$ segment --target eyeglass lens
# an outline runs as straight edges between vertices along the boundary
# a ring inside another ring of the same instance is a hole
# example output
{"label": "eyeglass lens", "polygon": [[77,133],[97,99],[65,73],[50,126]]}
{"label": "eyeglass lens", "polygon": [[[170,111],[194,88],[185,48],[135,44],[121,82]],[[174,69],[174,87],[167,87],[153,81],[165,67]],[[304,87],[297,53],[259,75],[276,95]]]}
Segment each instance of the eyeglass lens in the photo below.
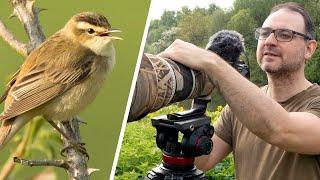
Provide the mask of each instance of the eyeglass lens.
{"label": "eyeglass lens", "polygon": [[271,33],[274,33],[275,37],[278,41],[290,41],[293,37],[293,33],[289,30],[283,29],[279,29],[273,30],[270,28],[260,28],[256,30],[256,38],[261,40],[269,37]]}

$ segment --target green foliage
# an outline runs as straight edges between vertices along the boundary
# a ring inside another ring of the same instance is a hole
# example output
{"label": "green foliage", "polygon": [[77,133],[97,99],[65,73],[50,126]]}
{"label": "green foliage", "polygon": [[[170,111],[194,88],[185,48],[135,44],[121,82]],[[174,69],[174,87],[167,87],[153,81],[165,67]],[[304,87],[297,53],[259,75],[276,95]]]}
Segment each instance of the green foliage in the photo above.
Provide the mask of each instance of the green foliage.
{"label": "green foliage", "polygon": [[241,9],[243,10],[239,10],[236,14],[232,16],[230,20],[227,24],[227,29],[231,29],[236,31],[243,35],[244,41],[245,39],[246,48],[249,49],[254,49],[256,46],[256,41],[253,35],[254,29],[255,28],[258,26],[256,22],[251,15],[249,9]]}
{"label": "green foliage", "polygon": [[214,123],[218,120],[218,116],[219,117],[221,112],[223,108],[222,106],[217,106],[216,110],[214,111],[207,111],[206,114],[207,116],[211,117],[211,122]]}
{"label": "green foliage", "polygon": [[[312,58],[308,61],[307,60],[305,71],[306,76],[311,82],[320,84],[320,75],[319,71],[320,67],[320,50],[319,45],[318,43],[318,47],[315,53]],[[317,40],[319,40],[320,34],[320,10],[319,12],[320,6],[320,1],[310,0],[309,0],[305,2],[305,8],[309,11],[310,15],[312,18],[315,25],[315,36]]]}
{"label": "green foliage", "polygon": [[161,24],[166,27],[169,27],[167,28],[173,27],[177,25],[177,21],[175,17],[175,12],[173,11],[169,11],[165,10],[161,17]]}
{"label": "green foliage", "polygon": [[[8,144],[18,144],[25,139],[28,139],[25,150],[25,155],[24,153],[23,158],[28,159],[41,159],[39,158],[51,160],[56,158],[56,155],[60,153],[57,148],[56,149],[57,145],[62,143],[58,133],[52,131],[52,127],[48,125],[45,121],[46,121],[43,117],[39,116],[33,119],[32,121],[28,123],[26,128],[24,128],[24,132],[20,133],[14,137],[13,141]],[[14,177],[25,168],[22,166],[16,166],[13,171],[10,177]],[[16,146],[13,147],[16,149]]]}
{"label": "green foliage", "polygon": [[281,2],[283,2],[283,0],[267,0],[269,1],[261,0],[235,0],[234,3],[234,12],[238,12],[244,9],[248,9],[250,10],[250,14],[255,21],[256,21],[258,26],[261,26],[264,21],[268,15],[272,6]]}
{"label": "green foliage", "polygon": [[247,58],[243,59],[247,64],[250,70],[250,81],[254,83],[259,86],[262,86],[266,84],[267,83],[267,79],[266,74],[262,71],[257,62],[256,57],[255,50],[247,49],[246,53],[246,57]]}
{"label": "green foliage", "polygon": [[312,58],[308,61],[307,60],[305,71],[306,76],[311,82],[320,84],[320,75],[319,71],[320,67],[320,52],[319,48],[318,48]]}
{"label": "green foliage", "polygon": [[[54,132],[52,127],[48,125],[49,124],[45,122],[46,120],[41,117],[37,117],[34,121],[35,122],[31,122],[34,129],[33,130],[32,137],[28,146],[28,150],[26,155],[31,156],[34,158],[39,156],[39,153],[47,159],[53,159],[58,158],[55,156],[60,153],[58,149],[56,147],[57,145],[61,146],[62,142],[62,141],[58,132],[56,131]],[[35,157],[34,151],[35,152],[37,152]],[[46,123],[46,125],[43,124]]]}
{"label": "green foliage", "polygon": [[146,46],[146,51],[152,54],[157,54],[163,51],[176,39],[177,35],[178,29],[177,27],[174,27],[170,29],[165,31],[162,33],[162,37],[155,42],[153,42],[150,46]]}
{"label": "green foliage", "polygon": [[220,92],[216,89],[215,88],[211,95],[211,102],[208,104],[207,109],[209,111],[213,111],[219,107],[217,106],[224,106],[226,104],[225,99],[221,96]]}
{"label": "green foliage", "polygon": [[176,112],[184,110],[176,106],[168,106],[170,107],[163,108],[155,113],[151,113],[147,116],[138,122],[127,124],[126,130],[122,144],[120,155],[117,166],[116,173],[116,179],[136,179],[141,178],[145,176],[147,172],[157,165],[161,160],[161,150],[158,149],[156,145],[154,136],[156,135],[156,130],[151,124],[150,118],[163,114],[167,114],[169,112]]}
{"label": "green foliage", "polygon": [[[230,19],[232,14],[230,12],[222,10],[223,9],[216,9],[214,12],[213,10],[211,14],[212,20],[212,26],[210,27],[212,32],[212,34],[211,35],[221,30],[226,29],[227,29],[227,23]],[[209,12],[211,11],[209,6]]]}
{"label": "green foliage", "polygon": [[[141,179],[146,175],[148,171],[155,167],[161,162],[161,151],[157,147],[155,141],[156,130],[151,125],[150,119],[153,117],[174,112],[180,112],[184,109],[175,105],[171,105],[171,106],[163,108],[157,112],[151,113],[140,121],[134,123],[130,123],[127,125],[117,166],[116,171],[116,175],[115,179],[119,180],[134,179]],[[232,155],[230,155],[213,169],[206,173],[210,178],[219,179],[223,178],[232,179],[234,176],[234,171],[233,160]],[[212,118],[212,123],[216,122],[216,121],[220,114],[223,106],[218,106],[216,110],[212,112],[207,111],[207,115]]]}
{"label": "green foliage", "polygon": [[[148,33],[147,41],[145,47],[145,52],[156,54],[164,50],[164,45],[166,45],[173,41],[171,40],[172,38],[165,37],[164,40],[161,40],[164,35],[168,34],[172,34],[171,32],[167,32],[165,31],[170,31],[171,27],[172,28],[177,26],[177,20],[176,13],[173,11],[165,11],[162,15],[160,20],[155,20],[151,21]],[[173,30],[171,30],[171,31],[175,31]]]}
{"label": "green foliage", "polygon": [[267,82],[265,73],[262,71],[257,63],[256,59],[255,52],[257,46],[257,42],[254,37],[254,28],[258,27],[259,26],[257,22],[257,20],[255,20],[251,14],[251,9],[240,9],[239,11],[235,12],[234,13],[230,20],[227,24],[227,29],[231,29],[236,31],[243,35],[244,41],[245,41],[246,51],[245,57],[242,57],[242,60],[244,60],[248,66],[250,70],[250,78],[251,82],[252,82],[259,86],[265,85]]}
{"label": "green foliage", "polygon": [[[208,171],[204,174],[210,178],[208,179],[221,180],[219,179],[228,180],[235,179],[234,176],[234,163],[233,156],[234,155],[230,154],[228,156],[219,163],[212,169]],[[207,111],[206,115],[212,118],[212,123],[215,123],[220,115],[223,108],[222,106],[216,106],[218,107],[214,110],[216,111]]]}
{"label": "green foliage", "polygon": [[213,22],[211,21],[212,17],[208,15],[205,9],[197,8],[196,7],[190,14],[183,16],[179,22],[178,23],[179,32],[178,33],[178,37],[183,40],[194,43],[196,45],[203,47],[207,44],[209,38],[212,33],[211,29],[212,25]]}
{"label": "green foliage", "polygon": [[207,172],[206,171],[206,175],[209,179],[218,180],[231,180],[235,179],[234,172],[234,165],[233,156],[230,154],[223,160],[219,163],[211,170]]}

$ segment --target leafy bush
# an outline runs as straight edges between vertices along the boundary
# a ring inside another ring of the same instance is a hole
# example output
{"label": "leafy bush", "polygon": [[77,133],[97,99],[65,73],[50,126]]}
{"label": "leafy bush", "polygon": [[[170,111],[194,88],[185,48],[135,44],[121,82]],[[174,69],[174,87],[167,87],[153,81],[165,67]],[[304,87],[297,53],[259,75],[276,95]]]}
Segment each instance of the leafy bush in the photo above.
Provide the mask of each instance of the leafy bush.
{"label": "leafy bush", "polygon": [[[150,119],[153,117],[174,112],[184,111],[182,110],[184,109],[175,105],[171,105],[171,106],[163,108],[157,112],[151,113],[147,116],[138,122],[130,123],[127,125],[126,130],[124,137],[116,171],[116,175],[115,179],[119,180],[126,179],[142,179],[146,175],[148,171],[155,167],[161,162],[161,151],[157,148],[155,140],[156,131],[154,127],[152,127]],[[234,170],[233,159],[232,155],[230,155],[220,163],[213,169],[207,172],[206,175],[211,179],[234,179]],[[218,106],[216,110],[217,111],[209,112],[206,114],[212,118],[212,122],[216,121],[222,109],[222,106]]]}

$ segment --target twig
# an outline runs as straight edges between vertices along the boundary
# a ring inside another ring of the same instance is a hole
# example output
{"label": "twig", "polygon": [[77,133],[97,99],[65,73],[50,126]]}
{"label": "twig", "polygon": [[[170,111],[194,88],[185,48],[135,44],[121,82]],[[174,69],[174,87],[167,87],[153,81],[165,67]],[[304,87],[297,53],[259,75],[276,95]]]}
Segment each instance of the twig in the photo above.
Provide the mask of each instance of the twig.
{"label": "twig", "polygon": [[24,56],[27,56],[27,45],[23,43],[16,39],[12,33],[4,24],[0,19],[0,36],[13,48],[20,54]]}
{"label": "twig", "polygon": [[29,38],[29,44],[27,50],[28,54],[36,47],[40,45],[45,39],[45,36],[40,25],[39,18],[38,20],[39,13],[41,9],[34,7],[35,0],[10,0],[11,4],[13,8],[13,11],[12,16],[16,16],[22,23],[27,34]]}
{"label": "twig", "polygon": [[69,167],[68,163],[64,160],[28,160],[16,157],[14,157],[13,160],[15,163],[19,163],[23,165],[32,167],[33,166],[53,166],[62,168],[66,169],[70,168]]}

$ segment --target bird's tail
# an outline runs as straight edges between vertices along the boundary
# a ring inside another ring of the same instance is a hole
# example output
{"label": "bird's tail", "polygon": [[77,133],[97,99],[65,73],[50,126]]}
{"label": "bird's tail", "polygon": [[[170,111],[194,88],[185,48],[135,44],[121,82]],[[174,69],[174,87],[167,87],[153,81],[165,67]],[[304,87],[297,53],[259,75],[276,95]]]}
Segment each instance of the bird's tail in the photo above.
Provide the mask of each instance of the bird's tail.
{"label": "bird's tail", "polygon": [[11,131],[13,123],[14,123],[15,119],[14,117],[14,119],[4,120],[3,119],[2,126],[0,128],[0,150],[2,149],[8,140],[8,138],[7,138]]}
{"label": "bird's tail", "polygon": [[[11,119],[3,120],[2,119],[2,124],[0,128],[0,150],[2,150],[7,143],[30,119],[24,117],[19,116]],[[0,117],[0,122],[1,120],[1,115]]]}

